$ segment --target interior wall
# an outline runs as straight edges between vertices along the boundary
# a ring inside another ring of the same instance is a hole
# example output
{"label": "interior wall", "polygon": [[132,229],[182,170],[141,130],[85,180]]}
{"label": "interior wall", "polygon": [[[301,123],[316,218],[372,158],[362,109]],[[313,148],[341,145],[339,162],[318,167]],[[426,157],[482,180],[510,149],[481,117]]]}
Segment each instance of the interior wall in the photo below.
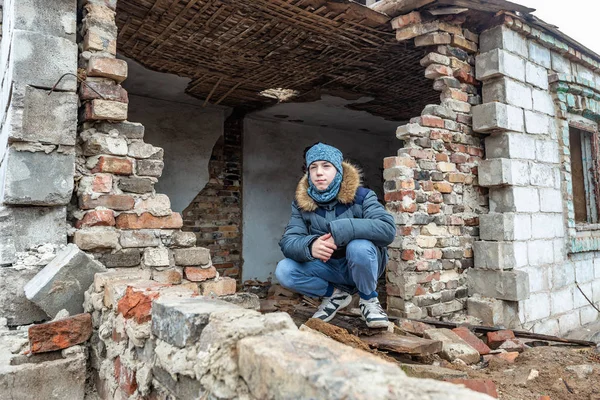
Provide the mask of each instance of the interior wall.
{"label": "interior wall", "polygon": [[290,216],[292,202],[296,186],[302,175],[303,149],[319,140],[337,147],[344,153],[345,158],[350,159],[360,164],[364,171],[364,184],[375,190],[379,197],[383,198],[383,185],[382,170],[383,158],[395,154],[401,145],[392,130],[388,136],[351,132],[329,128],[311,126],[295,123],[265,120],[249,117],[245,119],[243,150],[244,164],[243,175],[244,179],[243,192],[243,216],[244,220],[243,233],[244,240],[243,247],[244,262],[242,280],[257,279],[263,281],[274,277],[274,271],[277,263],[283,256],[279,248],[278,243]]}
{"label": "interior wall", "polygon": [[118,55],[120,59],[127,61],[129,70],[128,79],[121,84],[129,93],[129,108],[128,119],[133,122],[141,122],[145,127],[145,142],[164,148],[164,164],[163,174],[155,186],[156,192],[168,195],[171,200],[172,210],[176,212],[182,212],[207,183],[209,178],[208,165],[213,148],[218,138],[223,135],[223,125],[226,114],[230,112],[229,108],[217,106],[203,107],[203,101],[184,93],[190,79],[170,74],[151,71],[131,59]]}
{"label": "interior wall", "polygon": [[140,96],[129,93],[129,120],[142,123],[145,127],[145,142],[164,148],[164,161],[165,165],[162,176],[155,186],[157,192],[167,194],[171,200],[172,211],[182,212],[205,186],[209,179],[208,164],[214,146],[218,138],[223,135],[224,110],[204,108],[200,106],[171,101]]}

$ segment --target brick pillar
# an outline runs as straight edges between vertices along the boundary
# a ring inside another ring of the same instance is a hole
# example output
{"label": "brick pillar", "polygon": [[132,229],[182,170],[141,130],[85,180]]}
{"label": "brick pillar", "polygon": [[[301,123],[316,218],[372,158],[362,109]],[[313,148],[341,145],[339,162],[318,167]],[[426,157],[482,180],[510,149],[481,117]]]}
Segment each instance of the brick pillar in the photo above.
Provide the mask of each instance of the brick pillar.
{"label": "brick pillar", "polygon": [[[554,262],[557,251],[564,246],[564,231],[562,195],[560,189],[559,155],[554,118],[555,112],[551,95],[548,89],[548,73],[543,60],[529,61],[529,43],[525,37],[503,25],[482,32],[482,53],[477,58],[477,77],[483,81],[483,104],[474,109],[474,130],[490,135],[486,140],[487,158],[480,164],[480,185],[490,188],[490,213],[481,217],[481,241],[475,243],[475,268],[469,276],[470,292],[487,297],[488,309],[497,303],[490,323],[510,325],[508,311],[514,316],[519,303],[523,321],[548,316],[550,299],[544,279],[539,279],[547,273],[542,265]],[[540,291],[535,297],[536,304],[531,311],[523,312],[522,302],[530,297],[530,291]],[[481,310],[481,300],[476,300],[468,306],[475,313]],[[533,273],[537,282],[529,281],[529,273]]]}
{"label": "brick pillar", "polygon": [[388,210],[394,214],[398,228],[398,236],[390,248],[390,261],[387,275],[388,311],[393,315],[416,317],[439,317],[464,310],[467,293],[465,270],[473,266],[472,244],[478,237],[478,216],[486,207],[485,191],[477,187],[477,165],[483,155],[481,138],[472,131],[471,107],[480,102],[473,68],[478,36],[463,28],[457,22],[424,21],[418,11],[392,20],[392,26],[397,29],[397,37],[400,41],[414,39],[415,46],[424,48],[426,55],[421,61],[426,78],[434,80],[434,89],[441,92],[441,105],[427,105],[420,116],[412,119],[409,124],[398,127],[397,137],[406,143],[397,156],[384,159],[385,198]]}
{"label": "brick pillar", "polygon": [[[0,88],[0,279],[4,287],[0,294],[0,315],[7,318],[9,325],[27,324],[44,319],[46,315],[24,297],[23,285],[40,270],[43,266],[25,264],[19,254],[46,244],[63,245],[67,243],[66,209],[72,195],[74,185],[77,108],[76,82],[77,64],[76,23],[77,12],[76,1],[60,1],[30,0],[3,2],[2,7],[4,29],[0,54],[1,75]],[[57,90],[49,94],[55,83]]]}
{"label": "brick pillar", "polygon": [[80,86],[79,97],[81,104],[77,154],[77,206],[70,215],[74,225],[73,242],[83,250],[95,254],[96,258],[108,267],[140,267],[153,280],[165,284],[197,282],[201,293],[209,294],[214,279],[223,280],[212,265],[209,249],[195,247],[196,239],[192,233],[180,231],[183,224],[181,215],[171,211],[169,197],[155,192],[154,185],[162,174],[164,150],[144,142],[144,128],[141,124],[127,121],[128,101],[127,92],[119,85],[127,76],[127,62],[115,58],[117,31],[115,20],[116,2],[90,0],[83,2],[81,36],[80,71],[85,71],[85,79]]}
{"label": "brick pillar", "polygon": [[245,112],[236,108],[224,123],[224,135],[218,141],[213,150],[209,164],[210,181],[183,212],[184,220],[184,230],[194,232],[197,238],[197,243],[211,250],[213,257],[213,262],[220,274],[237,279],[241,279],[242,255],[242,145],[243,123]]}

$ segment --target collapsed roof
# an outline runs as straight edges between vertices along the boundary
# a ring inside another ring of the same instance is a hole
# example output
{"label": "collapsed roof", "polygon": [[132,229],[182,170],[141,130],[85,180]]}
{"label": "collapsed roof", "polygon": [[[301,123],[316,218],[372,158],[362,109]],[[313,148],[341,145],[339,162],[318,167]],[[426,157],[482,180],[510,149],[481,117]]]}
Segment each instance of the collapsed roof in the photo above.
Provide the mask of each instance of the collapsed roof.
{"label": "collapsed roof", "polygon": [[450,8],[463,12],[466,24],[476,30],[485,27],[500,10],[527,14],[535,10],[502,0],[382,0],[370,8],[348,0],[119,0],[117,12],[117,23],[119,28],[118,51],[155,71],[177,74],[191,79],[186,92],[211,104],[260,108],[278,101],[312,101],[327,93],[350,99],[366,96],[373,97],[372,101],[347,106],[392,120],[404,121],[419,114],[425,105],[439,102],[438,94],[432,88],[432,82],[424,77],[419,61],[424,55],[424,50],[413,46],[409,41],[398,43],[390,24],[392,17],[421,8],[436,16]]}

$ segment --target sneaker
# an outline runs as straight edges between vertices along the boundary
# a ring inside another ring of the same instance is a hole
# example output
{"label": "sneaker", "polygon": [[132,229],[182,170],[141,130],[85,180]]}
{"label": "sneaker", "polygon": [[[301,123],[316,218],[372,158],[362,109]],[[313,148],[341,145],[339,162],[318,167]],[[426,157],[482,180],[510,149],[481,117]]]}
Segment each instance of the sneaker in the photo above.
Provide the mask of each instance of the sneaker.
{"label": "sneaker", "polygon": [[368,300],[365,300],[361,298],[359,304],[362,315],[362,318],[366,321],[366,325],[370,328],[382,328],[387,327],[389,323],[387,315],[384,310],[383,310],[377,297],[375,297]]}
{"label": "sneaker", "polygon": [[312,318],[317,318],[327,322],[334,318],[336,312],[348,306],[352,299],[352,295],[336,288],[333,293],[331,297],[324,297],[321,304],[318,308],[317,312],[313,316]]}

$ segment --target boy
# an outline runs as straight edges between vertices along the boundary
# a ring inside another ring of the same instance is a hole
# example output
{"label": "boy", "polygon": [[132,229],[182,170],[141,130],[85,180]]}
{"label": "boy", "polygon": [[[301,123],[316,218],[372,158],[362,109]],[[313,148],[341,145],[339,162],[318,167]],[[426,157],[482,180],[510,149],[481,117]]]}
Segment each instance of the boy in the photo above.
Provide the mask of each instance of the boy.
{"label": "boy", "polygon": [[361,186],[360,170],[344,160],[341,151],[334,147],[318,142],[305,152],[305,164],[308,170],[297,186],[295,200],[292,204],[292,215],[279,244],[286,258],[278,263],[276,277],[282,286],[310,297],[324,297],[314,317],[329,322],[337,312],[350,304],[353,293],[358,291],[360,298],[360,309],[367,326],[372,328],[388,326],[388,319],[379,302],[376,288],[378,279],[384,271],[388,259],[386,246],[394,240],[396,230],[393,218],[378,201],[374,192]]}

